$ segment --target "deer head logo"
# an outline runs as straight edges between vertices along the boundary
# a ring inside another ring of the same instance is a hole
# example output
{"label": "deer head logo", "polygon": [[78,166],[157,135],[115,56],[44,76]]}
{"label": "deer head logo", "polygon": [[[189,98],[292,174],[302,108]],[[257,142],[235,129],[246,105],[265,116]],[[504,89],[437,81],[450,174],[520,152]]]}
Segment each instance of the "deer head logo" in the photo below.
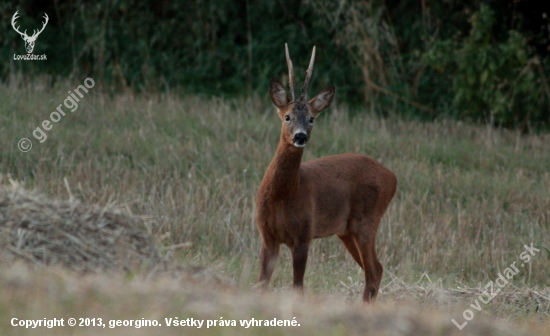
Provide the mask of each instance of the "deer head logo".
{"label": "deer head logo", "polygon": [[34,48],[36,39],[44,29],[47,24],[49,20],[49,18],[45,12],[43,17],[45,20],[42,27],[39,31],[35,30],[32,36],[28,36],[26,33],[26,29],[23,33],[19,31],[19,27],[20,26],[16,27],[16,21],[18,18],[18,11],[15,11],[17,12],[13,15],[11,23],[14,30],[21,35],[22,38],[25,42],[25,47],[26,49],[28,54],[31,54]]}

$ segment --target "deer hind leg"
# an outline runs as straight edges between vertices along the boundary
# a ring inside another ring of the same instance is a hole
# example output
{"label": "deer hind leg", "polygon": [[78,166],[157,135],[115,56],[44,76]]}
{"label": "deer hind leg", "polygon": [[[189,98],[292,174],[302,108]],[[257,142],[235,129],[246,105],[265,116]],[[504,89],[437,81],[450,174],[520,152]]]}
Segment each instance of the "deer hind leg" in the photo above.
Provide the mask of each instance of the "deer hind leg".
{"label": "deer hind leg", "polygon": [[377,296],[383,272],[383,267],[377,257],[375,247],[375,236],[376,232],[367,232],[371,230],[365,230],[367,231],[354,237],[361,256],[361,260],[363,265],[363,269],[365,274],[365,288],[363,296],[363,300],[366,302],[374,301]]}
{"label": "deer hind leg", "polygon": [[271,278],[273,274],[278,257],[280,248],[280,244],[276,243],[269,244],[264,242],[261,249],[260,258],[260,272],[258,280],[261,283],[264,290],[268,288]]}
{"label": "deer hind leg", "polygon": [[294,288],[302,292],[303,292],[303,281],[307,262],[309,243],[305,242],[301,242],[295,244],[292,248],[293,270],[293,284]]}
{"label": "deer hind leg", "polygon": [[339,235],[338,237],[343,243],[346,248],[353,258],[362,269],[364,269],[363,264],[361,260],[361,256],[352,235],[350,234],[346,234],[344,235]]}

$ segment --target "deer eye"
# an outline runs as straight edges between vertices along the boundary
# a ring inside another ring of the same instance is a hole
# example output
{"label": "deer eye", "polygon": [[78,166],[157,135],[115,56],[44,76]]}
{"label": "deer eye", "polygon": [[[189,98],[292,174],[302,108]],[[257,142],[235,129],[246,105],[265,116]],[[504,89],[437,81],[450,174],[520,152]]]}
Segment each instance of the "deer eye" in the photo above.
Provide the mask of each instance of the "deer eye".
{"label": "deer eye", "polygon": [[288,115],[286,115],[285,118],[286,121],[290,121],[290,116]]}
{"label": "deer eye", "polygon": [[314,120],[314,118],[312,117],[310,117],[309,122],[311,124],[313,124]]}

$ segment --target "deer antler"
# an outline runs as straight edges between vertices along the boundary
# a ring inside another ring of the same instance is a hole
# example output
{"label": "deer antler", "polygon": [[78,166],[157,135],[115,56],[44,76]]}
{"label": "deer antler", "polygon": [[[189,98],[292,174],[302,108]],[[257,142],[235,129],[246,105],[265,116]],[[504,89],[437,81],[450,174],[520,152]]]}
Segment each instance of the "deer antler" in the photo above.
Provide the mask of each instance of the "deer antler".
{"label": "deer antler", "polygon": [[36,32],[34,32],[32,37],[36,37],[37,36],[43,31],[49,20],[48,14],[44,13],[45,22],[43,22],[43,26],[40,31]]}
{"label": "deer antler", "polygon": [[21,35],[26,35],[26,29],[24,33],[23,33],[19,31],[19,25],[16,29],[15,23],[16,25],[16,21],[18,18],[18,11],[16,11],[12,18],[12,19],[11,23],[14,30]]}
{"label": "deer antler", "polygon": [[295,91],[294,74],[292,62],[290,58],[287,44],[285,42],[285,49],[286,57],[289,73],[289,84],[291,96],[292,101],[295,101]]}
{"label": "deer antler", "polygon": [[301,93],[301,97],[300,99],[305,102],[307,102],[307,91],[310,79],[311,79],[312,71],[315,58],[315,51],[316,49],[314,45],[311,58],[309,66],[306,72],[306,77],[302,87]]}

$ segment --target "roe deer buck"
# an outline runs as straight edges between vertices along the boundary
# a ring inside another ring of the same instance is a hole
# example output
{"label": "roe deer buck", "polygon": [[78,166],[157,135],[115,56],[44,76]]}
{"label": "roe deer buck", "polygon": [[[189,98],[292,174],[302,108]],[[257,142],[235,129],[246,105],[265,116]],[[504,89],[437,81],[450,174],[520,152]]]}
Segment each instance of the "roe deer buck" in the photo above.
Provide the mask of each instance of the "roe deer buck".
{"label": "roe deer buck", "polygon": [[375,248],[376,233],[381,219],[396,190],[397,180],[394,174],[380,163],[369,157],[357,154],[343,154],[321,158],[301,163],[303,149],[310,137],[314,121],[320,112],[329,107],[335,94],[335,87],[329,86],[308,102],[307,92],[315,56],[314,48],[299,100],[295,98],[293,66],[285,43],[286,58],[289,70],[290,98],[281,83],[275,77],[270,84],[270,96],[282,121],[281,135],[275,155],[266,172],[258,191],[256,203],[256,221],[262,240],[260,259],[261,265],[259,279],[264,289],[268,287],[278,257],[280,244],[285,244],[291,249],[293,264],[293,286],[302,292],[309,244],[312,239],[336,235],[341,239],[346,248],[365,273],[365,288],[362,300],[368,302],[376,298],[384,269],[377,258]]}

